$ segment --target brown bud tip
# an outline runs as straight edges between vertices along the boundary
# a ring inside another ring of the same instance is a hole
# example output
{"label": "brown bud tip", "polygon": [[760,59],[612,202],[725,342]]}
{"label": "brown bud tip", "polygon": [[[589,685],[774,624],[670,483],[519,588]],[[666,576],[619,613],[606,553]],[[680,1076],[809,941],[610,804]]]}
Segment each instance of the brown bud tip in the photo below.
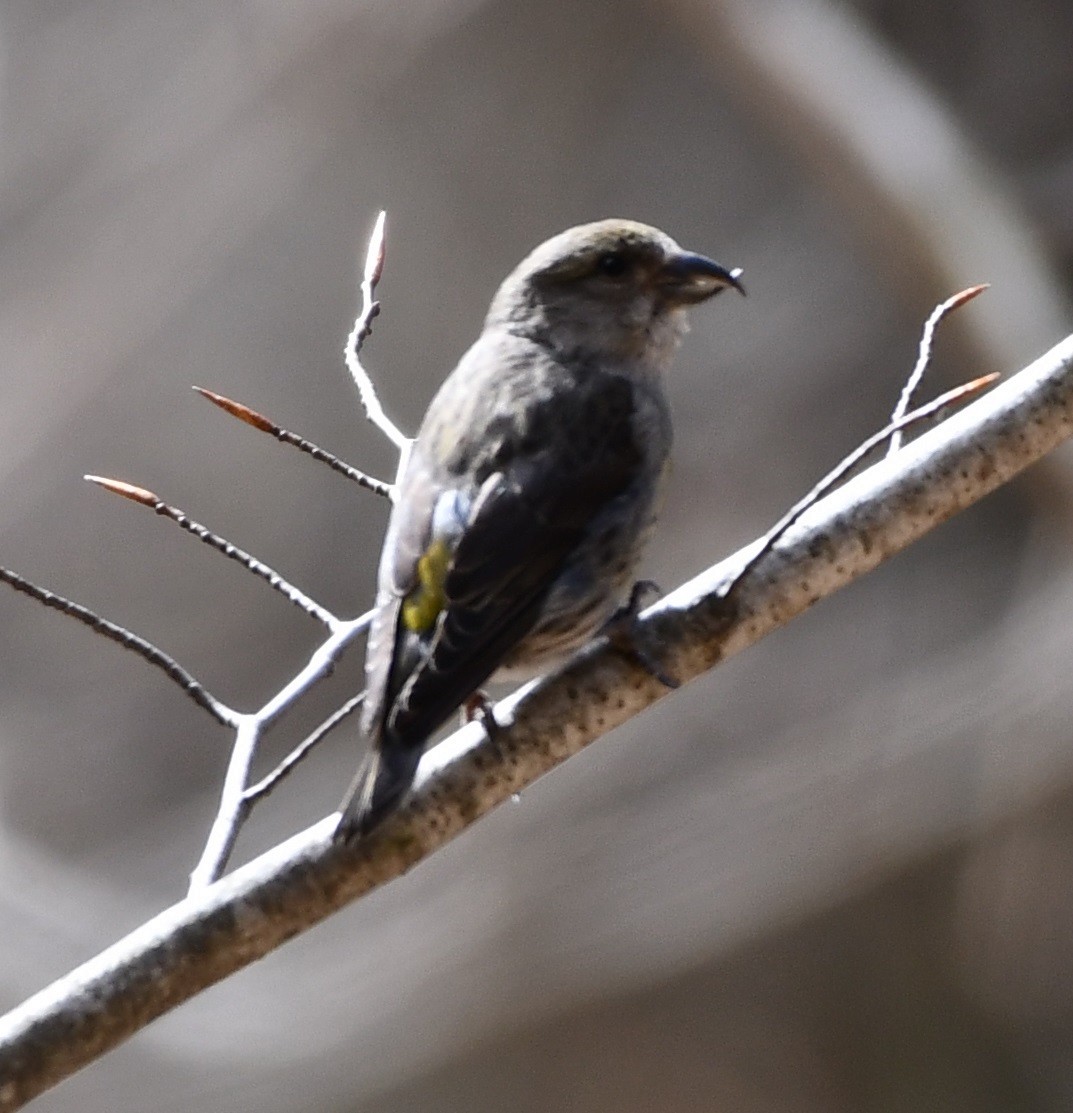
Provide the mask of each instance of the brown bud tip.
{"label": "brown bud tip", "polygon": [[110,492],[135,502],[149,506],[156,506],[160,501],[158,496],[149,490],[123,481],[87,474],[84,479],[97,485]]}
{"label": "brown bud tip", "polygon": [[946,392],[934,401],[931,405],[937,408],[945,408],[956,403],[964,403],[990,386],[1001,377],[1000,373],[994,372],[977,378],[952,389]]}
{"label": "brown bud tip", "polygon": [[972,393],[976,393],[985,389],[1001,378],[1000,372],[993,372],[977,378],[966,384],[966,389]]}
{"label": "brown bud tip", "polygon": [[950,308],[957,308],[972,300],[991,286],[988,282],[971,286],[961,291],[950,299]]}
{"label": "brown bud tip", "polygon": [[234,400],[202,387],[194,386],[193,389],[202,396],[231,415],[261,431],[271,433],[275,432],[277,428],[276,424],[260,413]]}

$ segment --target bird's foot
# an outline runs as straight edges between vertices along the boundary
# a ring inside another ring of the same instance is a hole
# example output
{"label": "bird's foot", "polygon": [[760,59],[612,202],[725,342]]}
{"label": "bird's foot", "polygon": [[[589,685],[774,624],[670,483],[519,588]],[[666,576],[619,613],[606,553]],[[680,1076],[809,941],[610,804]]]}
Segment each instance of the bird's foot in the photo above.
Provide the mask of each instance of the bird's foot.
{"label": "bird's foot", "polygon": [[633,585],[628,600],[611,615],[601,632],[617,650],[633,660],[667,688],[675,690],[681,683],[665,671],[655,659],[648,647],[643,643],[638,625],[638,616],[647,599],[661,595],[658,585],[652,580],[640,580]]}
{"label": "bird's foot", "polygon": [[479,721],[493,747],[500,756],[497,743],[497,738],[500,728],[494,714],[494,704],[483,690],[478,689],[465,700],[460,708],[461,721],[463,725],[475,721]]}

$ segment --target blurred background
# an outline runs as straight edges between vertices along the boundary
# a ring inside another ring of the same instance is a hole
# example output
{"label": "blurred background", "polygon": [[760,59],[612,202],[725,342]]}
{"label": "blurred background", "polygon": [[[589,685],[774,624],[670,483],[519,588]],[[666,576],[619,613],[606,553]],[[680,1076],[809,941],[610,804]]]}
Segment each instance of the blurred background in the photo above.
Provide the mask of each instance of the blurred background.
{"label": "blurred background", "polygon": [[[293,674],[320,632],[261,584],[150,515],[82,483],[87,470],[148,485],[268,561],[329,606],[353,615],[368,606],[386,510],[378,501],[198,401],[193,382],[234,395],[370,470],[390,475],[392,453],[363,419],[341,363],[366,238],[380,206],[390,212],[382,314],[365,356],[390,413],[412,430],[436,385],[476,334],[493,288],[529,247],[572,223],[616,214],[648,221],[744,273],[750,294],[697,312],[670,386],[677,422],[676,475],[644,572],[668,589],[756,536],[845,452],[884,421],[913,362],[922,319],[938,299],[979,280],[993,288],[942,330],[929,386],[933,392],[981,372],[1016,370],[1073,326],[1073,7],[1064,0],[542,0],[92,0],[3,0],[0,24],[0,561],[154,639],[237,707],[255,707]],[[1065,1111],[1073,1107],[1073,457],[1062,451],[862,581],[586,751],[407,876],[170,1015],[37,1102],[53,1111],[501,1111],[832,1113]],[[0,1007],[13,1005],[181,896],[213,814],[229,739],[154,670],[57,615],[3,591],[0,609]],[[244,859],[334,808],[357,760],[357,739],[342,733],[261,809],[239,846]],[[265,766],[360,682],[357,657],[272,737]]]}

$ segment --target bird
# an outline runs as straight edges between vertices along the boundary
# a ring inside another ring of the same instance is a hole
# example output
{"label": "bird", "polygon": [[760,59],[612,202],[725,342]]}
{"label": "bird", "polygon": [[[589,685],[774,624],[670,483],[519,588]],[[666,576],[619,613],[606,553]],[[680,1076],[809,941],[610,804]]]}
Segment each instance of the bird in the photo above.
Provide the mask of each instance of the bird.
{"label": "bird", "polygon": [[429,738],[489,680],[521,679],[550,669],[600,631],[629,594],[640,553],[653,527],[668,466],[673,427],[663,381],[687,325],[686,310],[730,287],[744,293],[740,272],[683,249],[663,231],[631,220],[607,219],[567,229],[534,249],[505,279],[493,298],[481,332],[433,397],[400,471],[379,566],[376,601],[367,643],[361,729],[371,746],[341,806],[336,836],[349,839],[370,833],[397,807],[410,788]]}

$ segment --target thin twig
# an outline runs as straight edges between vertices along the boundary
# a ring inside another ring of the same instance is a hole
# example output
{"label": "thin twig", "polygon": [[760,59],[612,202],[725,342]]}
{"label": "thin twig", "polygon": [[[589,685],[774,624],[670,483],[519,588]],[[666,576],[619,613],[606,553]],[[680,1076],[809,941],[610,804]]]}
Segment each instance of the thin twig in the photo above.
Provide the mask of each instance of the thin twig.
{"label": "thin twig", "polygon": [[904,386],[889,423],[881,430],[870,437],[834,468],[783,516],[760,541],[755,555],[727,586],[726,592],[728,596],[756,564],[773,549],[780,539],[807,510],[845,478],[872,450],[889,438],[892,448],[888,455],[892,454],[895,445],[900,446],[903,432],[908,427],[936,414],[953,403],[964,400],[983,389],[999,376],[995,375],[982,377],[946,393],[932,403],[910,414],[908,407],[930,361],[935,331],[938,325],[949,312],[967,303],[988,288],[987,284],[980,284],[961,291],[942,302],[932,311],[924,325],[916,362]]}
{"label": "thin twig", "polygon": [[190,876],[189,892],[196,892],[219,878],[235,847],[240,830],[250,811],[243,798],[250,770],[264,726],[254,715],[244,715],[238,724],[221,792],[221,802],[211,827],[200,859]]}
{"label": "thin twig", "polygon": [[380,311],[379,303],[375,299],[375,290],[381,276],[385,257],[384,233],[386,213],[381,210],[369,241],[361,286],[362,306],[345,346],[344,356],[346,365],[356,385],[368,419],[405,455],[411,441],[385,414],[371,379],[359,360],[361,348],[371,332],[373,321]]}
{"label": "thin twig", "polygon": [[[200,859],[190,876],[190,893],[195,893],[218,879],[226,867],[242,825],[253,803],[246,794],[249,772],[263,730],[321,678],[331,673],[336,659],[350,641],[367,628],[371,614],[348,622],[321,611],[331,636],[314,652],[304,668],[256,713],[243,719],[231,754],[220,803]],[[411,443],[385,415],[371,380],[358,358],[380,308],[374,297],[385,259],[385,212],[380,212],[368,244],[362,282],[362,307],[346,345],[345,362],[356,384],[368,418],[399,448],[398,476],[404,468]],[[202,390],[202,394],[249,424],[269,432],[272,424],[254,411]],[[158,508],[156,496],[138,489],[120,490],[123,494]],[[303,744],[294,752],[288,771],[313,748]],[[382,491],[393,497],[395,486],[380,485]]]}
{"label": "thin twig", "polygon": [[269,434],[282,443],[296,448],[345,477],[377,495],[390,498],[392,488],[391,484],[367,474],[305,438],[286,429],[259,412],[241,403],[203,387],[193,386],[196,392],[229,414],[258,430]]}
{"label": "thin twig", "polygon": [[271,793],[284,778],[322,741],[338,726],[360,708],[364,700],[364,691],[349,700],[324,721],[297,746],[268,774],[260,781],[246,789],[243,795],[244,802],[250,807]]}
{"label": "thin twig", "polygon": [[[925,323],[919,345],[917,361],[904,386],[891,416],[891,422],[896,423],[909,411],[913,396],[930,362],[935,332],[939,324],[948,313],[966,304],[988,288],[990,284],[977,284],[957,293],[935,307]],[[902,428],[890,438],[888,456],[899,450],[902,444]]]}
{"label": "thin twig", "polygon": [[334,615],[266,564],[191,518],[178,508],[167,503],[150,490],[122,481],[86,474],[83,478],[109,492],[151,509],[158,515],[172,522],[216,551],[239,564],[248,571],[262,579],[289,601],[311,617],[330,627],[336,619]]}
{"label": "thin twig", "polygon": [[370,625],[375,612],[371,609],[357,618],[337,621],[333,624],[331,636],[315,650],[304,668],[299,672],[259,709],[257,714],[266,724],[274,722],[288,709],[294,701],[317,681],[331,674],[340,655],[353,641],[366,632]]}
{"label": "thin twig", "polygon": [[800,500],[790,508],[760,540],[755,551],[724,589],[728,597],[746,578],[759,562],[771,552],[786,533],[802,516],[847,477],[867,455],[895,434],[913,425],[933,417],[941,411],[984,390],[1001,376],[993,372],[950,390],[931,402],[893,421],[864,441],[829,472]]}
{"label": "thin twig", "polygon": [[[253,803],[246,800],[249,772],[260,739],[267,728],[320,680],[330,675],[338,658],[349,645],[369,627],[372,611],[352,620],[333,620],[330,636],[314,650],[306,664],[289,682],[257,711],[240,717],[235,739],[221,791],[220,802],[200,858],[190,875],[189,893],[193,894],[203,889],[221,877],[232,853],[240,830]],[[308,749],[296,756],[292,766],[308,753]]]}
{"label": "thin twig", "polygon": [[173,658],[145,639],[97,614],[89,608],[39,586],[10,570],[0,567],[0,580],[8,584],[15,590],[82,623],[98,634],[136,654],[151,665],[159,669],[186,695],[222,725],[235,726],[239,715],[211,694],[196,678]]}

